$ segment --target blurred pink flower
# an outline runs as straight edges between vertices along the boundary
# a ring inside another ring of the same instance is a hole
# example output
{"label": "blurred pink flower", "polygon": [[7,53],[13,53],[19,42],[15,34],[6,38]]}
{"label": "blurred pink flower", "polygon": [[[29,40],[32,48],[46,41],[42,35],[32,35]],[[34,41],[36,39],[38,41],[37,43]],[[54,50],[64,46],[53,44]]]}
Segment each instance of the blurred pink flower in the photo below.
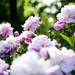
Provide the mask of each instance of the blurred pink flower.
{"label": "blurred pink flower", "polygon": [[59,30],[65,29],[64,28],[66,24],[66,22],[63,22],[57,21],[54,26],[54,29],[58,31]]}

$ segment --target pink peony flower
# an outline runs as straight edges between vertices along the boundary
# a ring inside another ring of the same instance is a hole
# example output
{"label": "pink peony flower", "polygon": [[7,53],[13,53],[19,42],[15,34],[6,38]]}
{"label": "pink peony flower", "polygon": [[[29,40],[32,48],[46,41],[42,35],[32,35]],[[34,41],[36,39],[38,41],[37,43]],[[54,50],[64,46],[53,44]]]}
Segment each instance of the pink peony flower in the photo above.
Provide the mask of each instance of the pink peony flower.
{"label": "pink peony flower", "polygon": [[13,34],[13,29],[9,23],[2,23],[0,26],[0,35],[5,39],[8,37],[10,37],[8,36]]}
{"label": "pink peony flower", "polygon": [[38,35],[36,35],[36,34],[30,31],[25,31],[21,33],[20,36],[16,37],[17,42],[21,42],[19,43],[24,42],[27,44],[30,44],[31,43],[33,38]]}
{"label": "pink peony flower", "polygon": [[20,44],[18,43],[13,35],[10,35],[5,41],[1,41],[0,44],[0,57],[10,56],[11,55],[16,52],[16,51]]}
{"label": "pink peony flower", "polygon": [[34,17],[32,16],[30,17],[26,20],[24,25],[21,26],[23,27],[25,31],[30,31],[34,32],[40,25],[41,23],[39,19],[41,19],[37,16]]}
{"label": "pink peony flower", "polygon": [[64,28],[66,24],[66,22],[63,22],[57,21],[54,26],[54,29],[58,31],[59,30],[65,29]]}

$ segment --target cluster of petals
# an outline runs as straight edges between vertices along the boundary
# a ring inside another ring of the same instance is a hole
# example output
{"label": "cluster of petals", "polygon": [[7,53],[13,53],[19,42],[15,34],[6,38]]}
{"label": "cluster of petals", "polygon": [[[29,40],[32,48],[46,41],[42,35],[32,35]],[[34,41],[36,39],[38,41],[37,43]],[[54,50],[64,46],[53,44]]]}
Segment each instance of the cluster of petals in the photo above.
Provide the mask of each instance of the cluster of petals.
{"label": "cluster of petals", "polygon": [[68,23],[70,23],[75,22],[75,5],[68,5],[64,6],[61,10],[61,14],[60,12],[57,16],[57,18],[60,22],[61,21]]}
{"label": "cluster of petals", "polygon": [[25,21],[25,24],[21,26],[24,28],[24,31],[30,31],[34,32],[40,25],[41,24],[40,19],[38,16],[33,16],[35,17],[31,16]]}
{"label": "cluster of petals", "polygon": [[58,31],[59,30],[63,30],[65,27],[66,24],[67,26],[66,22],[57,21],[54,25],[54,29]]}
{"label": "cluster of petals", "polygon": [[59,20],[55,23],[54,28],[55,30],[59,30],[64,29],[65,26],[69,23],[75,23],[75,5],[68,5],[64,6],[61,10],[61,12],[57,14],[57,20]]}
{"label": "cluster of petals", "polygon": [[27,44],[30,44],[31,43],[33,38],[37,36],[34,32],[30,31],[23,31],[19,36],[14,39],[18,40],[16,41],[21,43],[22,42],[23,42]]}
{"label": "cluster of petals", "polygon": [[24,54],[20,57],[19,57],[13,61],[11,66],[10,69],[10,74],[13,75],[42,75],[42,70],[41,72],[43,65],[43,60],[39,58],[39,56],[34,52],[28,52]]}
{"label": "cluster of petals", "polygon": [[13,28],[12,28],[10,23],[3,23],[1,24],[0,25],[0,34],[2,37],[2,38],[6,39],[8,37],[10,37],[8,36],[13,34]]}
{"label": "cluster of petals", "polygon": [[9,75],[8,72],[9,65],[7,63],[6,64],[4,60],[0,59],[0,75]]}
{"label": "cluster of petals", "polygon": [[16,52],[16,51],[20,44],[18,43],[13,35],[10,35],[4,42],[4,40],[0,42],[0,57],[5,57],[6,55],[10,55]]}

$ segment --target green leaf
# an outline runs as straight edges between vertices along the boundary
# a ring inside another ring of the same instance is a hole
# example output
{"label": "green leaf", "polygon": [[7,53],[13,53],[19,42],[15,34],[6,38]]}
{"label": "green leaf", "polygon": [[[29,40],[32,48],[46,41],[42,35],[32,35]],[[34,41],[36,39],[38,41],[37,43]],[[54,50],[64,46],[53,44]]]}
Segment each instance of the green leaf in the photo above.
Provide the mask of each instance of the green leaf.
{"label": "green leaf", "polygon": [[72,47],[73,47],[73,44],[70,38],[67,36],[61,33],[60,32],[60,36]]}

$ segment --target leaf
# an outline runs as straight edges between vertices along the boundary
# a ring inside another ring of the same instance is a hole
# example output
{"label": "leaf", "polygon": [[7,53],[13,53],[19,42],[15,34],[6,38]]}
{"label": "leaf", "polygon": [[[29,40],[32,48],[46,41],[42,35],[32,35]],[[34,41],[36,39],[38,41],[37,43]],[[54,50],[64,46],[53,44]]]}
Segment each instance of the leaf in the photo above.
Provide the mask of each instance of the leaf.
{"label": "leaf", "polygon": [[72,48],[73,46],[71,39],[67,36],[61,33],[60,32],[60,35]]}

